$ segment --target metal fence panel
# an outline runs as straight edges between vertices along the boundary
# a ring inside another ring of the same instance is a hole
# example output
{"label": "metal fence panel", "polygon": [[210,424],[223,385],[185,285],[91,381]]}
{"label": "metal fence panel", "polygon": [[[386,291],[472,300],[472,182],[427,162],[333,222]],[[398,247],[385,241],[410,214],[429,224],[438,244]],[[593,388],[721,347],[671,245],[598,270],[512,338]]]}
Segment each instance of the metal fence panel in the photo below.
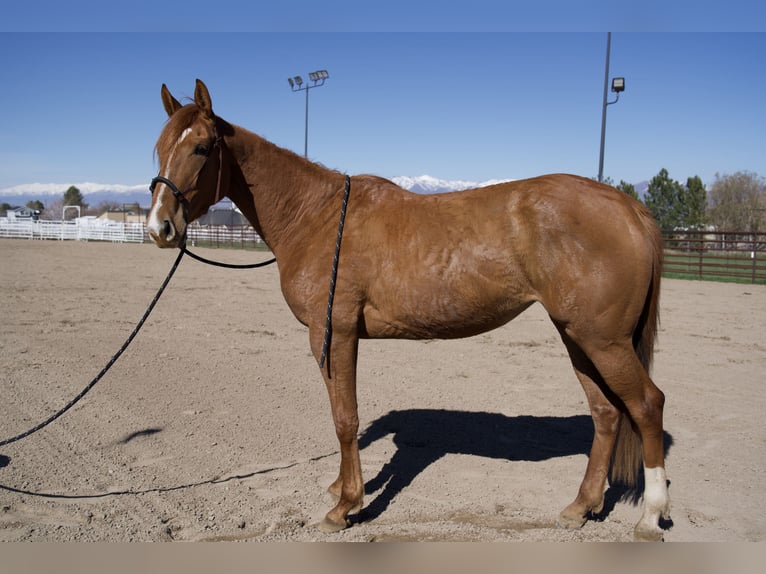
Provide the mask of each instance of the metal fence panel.
{"label": "metal fence panel", "polygon": [[766,284],[766,233],[690,231],[669,231],[664,233],[665,251],[664,274],[675,277],[726,281],[735,281]]}

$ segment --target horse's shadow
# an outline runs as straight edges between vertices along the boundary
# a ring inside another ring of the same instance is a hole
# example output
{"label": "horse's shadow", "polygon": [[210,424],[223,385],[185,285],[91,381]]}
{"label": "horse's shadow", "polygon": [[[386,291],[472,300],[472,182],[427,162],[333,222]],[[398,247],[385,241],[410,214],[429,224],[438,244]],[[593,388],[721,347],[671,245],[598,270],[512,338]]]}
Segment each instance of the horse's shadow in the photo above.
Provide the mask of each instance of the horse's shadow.
{"label": "horse's shadow", "polygon": [[[496,413],[425,409],[392,411],[374,421],[359,437],[359,449],[364,449],[377,440],[392,434],[397,450],[376,476],[365,484],[365,493],[369,495],[383,489],[363,510],[357,520],[373,520],[382,514],[397,495],[431,464],[448,454],[463,454],[515,461],[542,461],[554,458],[589,453],[594,431],[591,417],[586,415],[563,417],[541,416],[520,416],[510,417]],[[621,487],[610,486],[605,496],[605,505],[600,517],[606,516],[619,500],[630,499],[636,503],[643,489],[640,483],[634,491]],[[576,494],[581,476],[572,476],[572,495]],[[672,443],[670,435],[665,433],[666,451]]]}

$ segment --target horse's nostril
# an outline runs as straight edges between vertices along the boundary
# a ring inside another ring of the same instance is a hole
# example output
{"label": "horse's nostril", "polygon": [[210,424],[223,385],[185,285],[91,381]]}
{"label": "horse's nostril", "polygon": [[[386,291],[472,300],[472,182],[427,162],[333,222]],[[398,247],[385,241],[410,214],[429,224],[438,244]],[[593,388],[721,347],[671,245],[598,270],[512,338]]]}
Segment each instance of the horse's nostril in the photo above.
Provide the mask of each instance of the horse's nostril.
{"label": "horse's nostril", "polygon": [[164,222],[163,229],[163,233],[166,238],[170,238],[171,235],[173,230],[170,221],[166,219]]}

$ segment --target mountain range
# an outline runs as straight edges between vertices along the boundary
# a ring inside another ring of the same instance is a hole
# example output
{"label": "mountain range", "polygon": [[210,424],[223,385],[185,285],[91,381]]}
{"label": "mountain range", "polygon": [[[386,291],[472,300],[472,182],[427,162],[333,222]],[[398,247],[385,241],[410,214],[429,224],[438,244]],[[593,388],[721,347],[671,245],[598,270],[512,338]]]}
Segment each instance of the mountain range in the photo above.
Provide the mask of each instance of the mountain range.
{"label": "mountain range", "polygon": [[112,202],[122,204],[136,204],[147,206],[151,203],[151,196],[147,184],[138,185],[104,184],[89,182],[69,184],[41,183],[24,184],[0,189],[0,203],[7,203],[13,207],[26,205],[29,201],[39,200],[45,205],[63,199],[64,194],[69,187],[73,185],[78,188],[87,204],[94,207],[103,202]]}
{"label": "mountain range", "polygon": [[[23,206],[30,201],[38,200],[47,205],[62,198],[66,190],[72,185],[78,188],[87,204],[94,207],[103,202],[122,204],[138,204],[142,206],[149,206],[151,198],[147,184],[136,185],[104,184],[86,182],[73,184],[37,183],[19,185],[0,189],[0,203],[7,203],[13,207]],[[488,180],[480,182],[461,180],[445,180],[426,175],[413,177],[403,176],[391,178],[394,183],[415,193],[428,194],[450,191],[457,191],[477,187],[482,187],[512,180]],[[635,185],[638,196],[643,198],[649,182],[641,182]]]}
{"label": "mountain range", "polygon": [[[478,182],[459,180],[444,180],[435,178],[424,174],[423,176],[411,177],[404,176],[391,178],[393,182],[402,187],[416,193],[428,194],[462,190],[477,187],[483,187],[514,180],[508,179],[494,179]],[[643,181],[633,185],[639,197],[643,200],[649,185],[649,181]]]}

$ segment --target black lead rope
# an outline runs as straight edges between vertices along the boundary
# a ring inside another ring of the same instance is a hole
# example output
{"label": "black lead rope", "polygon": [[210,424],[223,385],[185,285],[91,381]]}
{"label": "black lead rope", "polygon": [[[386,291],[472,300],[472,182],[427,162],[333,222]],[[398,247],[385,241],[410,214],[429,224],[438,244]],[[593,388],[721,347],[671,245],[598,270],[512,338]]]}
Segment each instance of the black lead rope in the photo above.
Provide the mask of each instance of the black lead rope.
{"label": "black lead rope", "polygon": [[[319,366],[322,370],[326,359],[331,339],[332,329],[332,312],[338,265],[341,244],[347,205],[350,192],[350,177],[346,174],[345,181],[345,188],[342,202],[339,225],[336,243],[331,272],[327,309],[322,351]],[[328,378],[330,377],[329,366],[328,364]]]}
{"label": "black lead rope", "polygon": [[[206,259],[189,251],[184,244],[179,247],[179,253],[171,269],[143,315],[134,329],[120,348],[90,383],[76,396],[62,408],[47,419],[34,427],[22,433],[7,439],[0,440],[0,446],[4,446],[18,441],[29,436],[47,426],[63,415],[85,396],[101,379],[121,356],[136,336],[153,310],[178,267],[184,255],[187,254],[195,260],[214,266],[236,269],[246,269],[263,267],[275,262],[276,258],[258,263],[241,265],[222,263]],[[347,203],[350,190],[350,177],[346,176],[345,187],[335,252],[332,266],[326,322],[320,368],[324,366],[325,359],[330,342],[331,334],[331,319],[340,247],[343,231]],[[157,182],[165,183],[176,193],[177,189],[170,181],[164,178],[158,177],[152,180],[151,188],[153,192]],[[183,198],[182,194],[178,192],[179,199]]]}
{"label": "black lead rope", "polygon": [[72,407],[88,393],[99,381],[119,358],[127,348],[138,333],[145,322],[151,313],[179,265],[184,254],[184,250],[181,250],[170,271],[157,292],[147,309],[130,335],[117,352],[89,384],[75,397],[66,405],[43,422],[32,428],[18,435],[8,439],[0,440],[0,447],[20,440],[32,434],[45,427],[60,417]]}
{"label": "black lead rope", "polygon": [[16,442],[38,431],[47,426],[63,415],[85,396],[101,379],[120,357],[136,336],[148,318],[171,279],[185,254],[201,262],[215,266],[236,269],[246,269],[262,267],[275,262],[276,258],[255,264],[239,265],[216,262],[204,258],[191,252],[183,244],[179,249],[179,254],[170,271],[143,315],[130,335],[120,348],[104,367],[86,387],[66,405],[47,419],[34,427],[18,435],[0,441],[0,447],[11,443]]}
{"label": "black lead rope", "polygon": [[[218,267],[233,269],[249,269],[263,267],[276,262],[276,258],[263,262],[252,264],[231,264],[213,261],[202,257],[188,250],[185,243],[180,246],[180,250],[199,262]],[[167,186],[182,205],[186,206],[186,200],[183,192],[181,192],[171,180],[161,176],[158,176],[152,179],[150,186],[150,190],[153,194],[157,185],[161,183]],[[218,191],[217,189],[216,202],[218,198]]]}
{"label": "black lead rope", "polygon": [[224,268],[235,269],[250,269],[264,267],[273,263],[276,262],[276,258],[261,262],[252,264],[232,264],[214,261],[202,257],[188,250],[185,245],[180,247],[181,251],[197,261],[210,265]]}

